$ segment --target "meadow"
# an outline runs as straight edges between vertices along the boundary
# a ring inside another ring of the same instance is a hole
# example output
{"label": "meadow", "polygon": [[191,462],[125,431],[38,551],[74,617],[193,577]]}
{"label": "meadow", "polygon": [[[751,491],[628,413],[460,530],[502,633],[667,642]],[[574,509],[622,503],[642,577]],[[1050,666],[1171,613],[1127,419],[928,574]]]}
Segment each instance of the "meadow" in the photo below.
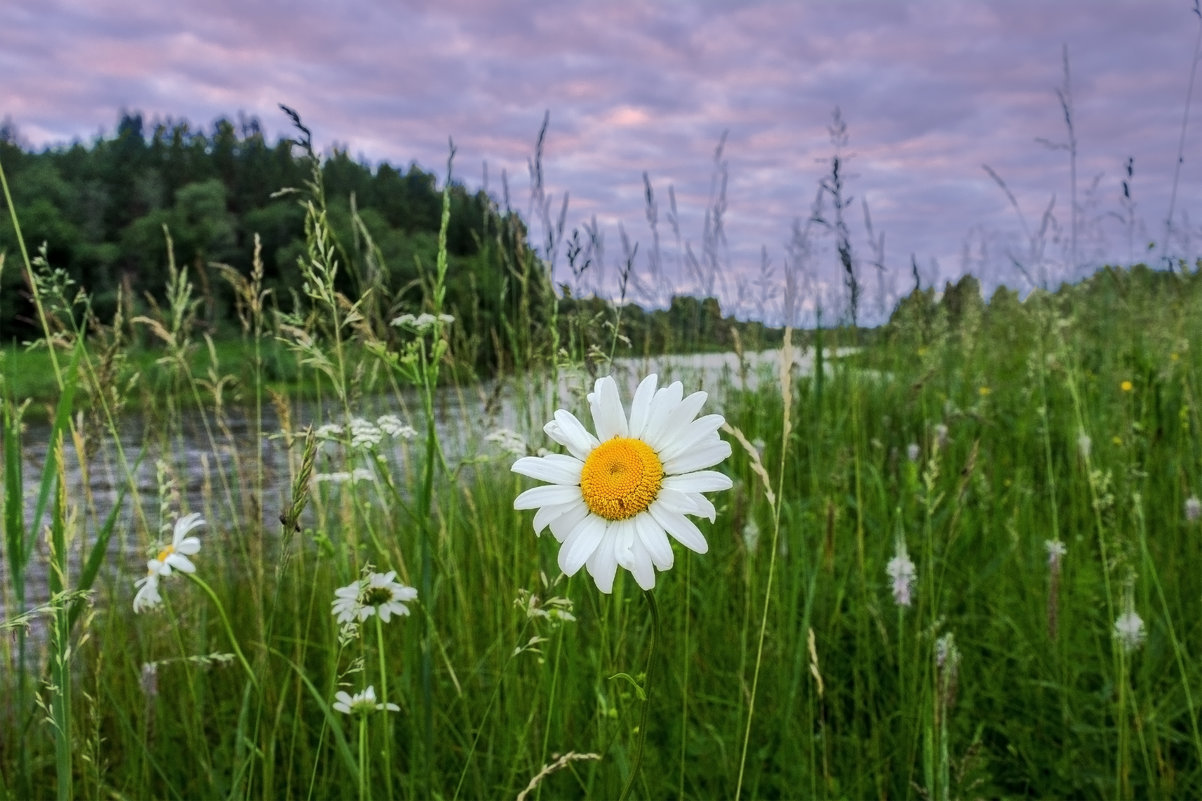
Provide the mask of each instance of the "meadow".
{"label": "meadow", "polygon": [[[445,311],[445,239],[429,272],[426,315],[393,321],[403,344],[386,343],[364,319],[368,299],[340,292],[318,178],[306,198],[305,313],[288,311],[264,290],[258,272],[225,275],[239,300],[241,343],[213,343],[186,269],[171,264],[161,306],[135,319],[89,320],[88,297],[35,255],[0,263],[34,285],[42,341],[3,356],[3,607],[0,799],[223,798],[1185,798],[1202,796],[1202,592],[1198,580],[1202,454],[1198,400],[1202,334],[1202,272],[1108,268],[1072,286],[950,307],[920,292],[862,349],[839,357],[825,349],[822,332],[784,333],[778,365],[735,349],[734,370],[697,372],[661,363],[660,385],[679,379],[724,418],[731,456],[716,467],[734,486],[711,495],[716,521],[698,520],[709,550],[697,555],[675,544],[675,564],[646,592],[622,569],[608,594],[584,571],[562,576],[552,535],[535,536],[531,513],[513,505],[535,482],[510,471],[517,458],[562,450],[542,429],[562,407],[593,428],[585,396],[621,352],[621,318],[591,320],[613,343],[601,357],[568,338],[478,384],[454,369],[455,321]],[[623,402],[649,366],[624,359]],[[103,471],[113,491],[99,499],[88,480]],[[122,431],[136,417],[143,445],[130,448]],[[130,345],[133,330],[152,343],[153,361]],[[176,570],[147,575],[146,559]]]}

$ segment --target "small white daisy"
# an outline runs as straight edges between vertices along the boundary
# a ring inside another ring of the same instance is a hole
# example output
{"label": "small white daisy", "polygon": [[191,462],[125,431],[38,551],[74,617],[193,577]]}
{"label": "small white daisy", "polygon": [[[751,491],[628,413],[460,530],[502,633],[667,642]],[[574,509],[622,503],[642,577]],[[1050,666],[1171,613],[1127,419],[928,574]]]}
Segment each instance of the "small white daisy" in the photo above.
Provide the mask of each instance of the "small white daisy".
{"label": "small white daisy", "polygon": [[559,568],[569,577],[585,566],[601,592],[610,594],[618,565],[630,571],[641,588],[648,590],[655,586],[655,570],[668,570],[675,560],[668,534],[696,553],[707,553],[708,543],[689,515],[715,520],[715,506],[701,493],[729,489],[732,480],[711,468],[730,456],[732,448],[716,434],[725,419],[716,413],[696,418],[708,396],[704,391],[685,396],[680,381],[657,390],[657,375],[649,375],[637,387],[627,418],[613,377],[599,378],[587,397],[596,433],[590,433],[575,415],[559,409],[543,430],[570,453],[520,458],[511,467],[514,472],[549,483],[522,492],[514,501],[515,510],[537,509],[532,523],[536,534],[548,527],[562,545],[558,557]]}
{"label": "small white daisy", "polygon": [[206,524],[204,518],[199,513],[191,513],[179,519],[174,525],[172,542],[166,546],[152,559],[148,563],[148,572],[163,576],[169,576],[173,569],[188,573],[196,572],[195,566],[188,557],[193,556],[199,551],[201,542],[197,536],[189,536],[191,531]]}
{"label": "small white daisy", "polygon": [[359,598],[361,591],[361,584],[359,580],[335,590],[335,599],[332,603],[332,613],[340,624],[358,623],[361,619],[360,615],[362,608]]}
{"label": "small white daisy", "polygon": [[416,599],[417,595],[416,589],[397,582],[395,570],[385,574],[371,573],[364,580],[360,599],[363,609],[361,620],[373,614],[378,615],[382,621],[389,622],[391,615],[406,616],[411,612],[405,604]]}
{"label": "small white daisy", "polygon": [[399,711],[400,707],[394,703],[378,703],[373,686],[369,685],[366,689],[353,695],[343,691],[338,691],[335,696],[336,699],[332,705],[334,710],[347,714],[364,714],[375,711]]}
{"label": "small white daisy", "polygon": [[335,591],[335,599],[332,603],[332,613],[341,624],[360,622],[375,614],[384,622],[389,622],[392,615],[409,615],[410,611],[406,605],[417,598],[417,590],[396,581],[395,570],[384,574],[371,572],[363,578]]}
{"label": "small white daisy", "polygon": [[163,601],[158,588],[159,574],[151,572],[144,577],[136,581],[135,585],[138,589],[133,601],[133,611],[138,613],[157,606]]}
{"label": "small white daisy", "polygon": [[206,524],[203,518],[199,513],[191,513],[179,519],[174,525],[172,542],[161,549],[154,558],[147,561],[147,575],[134,583],[138,590],[135,596],[133,606],[135,612],[140,612],[154,607],[160,604],[162,600],[159,590],[160,579],[170,576],[173,570],[192,574],[196,569],[195,564],[188,558],[198,553],[201,544],[198,537],[190,535],[191,531]]}

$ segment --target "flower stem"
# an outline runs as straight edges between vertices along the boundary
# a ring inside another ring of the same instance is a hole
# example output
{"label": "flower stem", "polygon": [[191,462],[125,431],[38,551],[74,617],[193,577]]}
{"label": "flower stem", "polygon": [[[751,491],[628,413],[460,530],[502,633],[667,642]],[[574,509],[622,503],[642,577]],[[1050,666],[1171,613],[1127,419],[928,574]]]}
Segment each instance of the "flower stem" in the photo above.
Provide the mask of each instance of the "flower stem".
{"label": "flower stem", "polygon": [[652,671],[655,655],[660,624],[658,608],[651,590],[645,590],[645,596],[648,601],[652,619],[651,638],[644,678],[643,689],[643,706],[640,719],[638,738],[633,765],[629,776],[619,797],[619,801],[625,801],[628,797],[640,770],[646,737]]}
{"label": "flower stem", "polygon": [[366,801],[369,797],[367,781],[368,765],[366,756],[367,724],[367,715],[362,713],[359,717],[358,759],[359,763],[359,797],[360,801]]}
{"label": "flower stem", "polygon": [[223,606],[210,586],[203,580],[193,573],[183,573],[187,577],[200,587],[209,597],[217,609],[231,644],[251,683],[257,692],[259,688],[255,674],[238,643],[229,619]]}
{"label": "flower stem", "polygon": [[[380,616],[376,614],[377,650],[379,664],[381,687],[381,703],[387,705],[389,697],[388,688],[388,678],[383,631],[384,624]],[[391,720],[386,713],[384,727],[384,753],[390,755],[386,763],[391,763]],[[395,798],[392,785],[392,772],[389,766],[385,771],[385,781],[387,798]]]}

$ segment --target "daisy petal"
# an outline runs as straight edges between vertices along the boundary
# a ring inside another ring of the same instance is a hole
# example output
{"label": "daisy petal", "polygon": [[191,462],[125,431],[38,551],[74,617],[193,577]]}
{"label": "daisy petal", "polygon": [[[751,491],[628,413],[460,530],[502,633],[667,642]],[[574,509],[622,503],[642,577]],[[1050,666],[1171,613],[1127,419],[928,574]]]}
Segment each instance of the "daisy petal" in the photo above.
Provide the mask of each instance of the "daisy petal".
{"label": "daisy petal", "polygon": [[655,570],[651,556],[639,538],[633,521],[623,521],[620,531],[621,535],[615,547],[615,554],[618,564],[630,571],[641,588],[645,590],[653,589],[655,582]]}
{"label": "daisy petal", "polygon": [[570,453],[577,458],[582,460],[586,458],[591,451],[599,445],[597,438],[593,436],[575,416],[565,410],[556,410],[553,421],[544,426],[545,432],[556,442],[568,448]]}
{"label": "daisy petal", "polygon": [[563,543],[572,532],[587,519],[592,515],[584,503],[578,500],[567,512],[551,521],[549,525],[552,534],[558,542]]}
{"label": "daisy petal", "polygon": [[665,444],[661,436],[662,430],[676,410],[683,396],[683,384],[677,380],[667,387],[657,390],[651,402],[646,421],[641,438],[655,449]]}
{"label": "daisy petal", "polygon": [[175,551],[178,553],[190,556],[197,554],[201,546],[199,538],[195,537],[186,537],[177,544],[173,546]]}
{"label": "daisy petal", "polygon": [[587,563],[587,569],[594,582],[600,591],[606,594],[612,593],[612,588],[618,565],[618,561],[615,554],[616,539],[611,535],[606,537],[589,559]]}
{"label": "daisy petal", "polygon": [[566,513],[579,506],[584,506],[577,500],[575,499],[568,503],[546,505],[538,509],[533,520],[533,524],[536,535],[540,534],[549,525],[555,520]]}
{"label": "daisy petal", "polygon": [[[194,573],[196,570],[195,564],[184,555],[177,552],[167,556],[164,562],[167,567],[186,573]],[[164,569],[164,573],[168,572]]]}
{"label": "daisy petal", "polygon": [[177,520],[173,530],[173,539],[177,540],[182,538],[194,529],[206,524],[201,514],[197,513],[191,513]]}
{"label": "daisy petal", "polygon": [[648,510],[657,523],[663,527],[665,531],[686,547],[700,554],[708,552],[708,544],[703,535],[695,524],[683,515],[664,508],[659,503],[653,503]]}
{"label": "daisy petal", "polygon": [[725,490],[730,489],[733,485],[732,480],[727,476],[716,471],[706,470],[701,470],[688,473],[669,475],[663,479],[662,486],[683,492],[705,492]]}
{"label": "daisy petal", "polygon": [[730,444],[720,439],[716,439],[711,442],[671,459],[664,461],[663,466],[666,474],[678,474],[689,473],[714,466],[731,456],[731,448]]}
{"label": "daisy petal", "polygon": [[582,466],[582,461],[574,457],[562,454],[549,454],[541,457],[524,457],[517,460],[511,467],[511,471],[523,475],[540,480],[556,484],[579,485]]}
{"label": "daisy petal", "polygon": [[630,433],[625,413],[618,393],[616,381],[609,375],[596,380],[594,391],[588,397],[598,440],[603,442],[616,437],[626,437]]}
{"label": "daisy petal", "polygon": [[558,565],[565,575],[572,576],[583,566],[598,548],[604,537],[606,524],[602,518],[591,515],[570,532],[564,541],[558,556]]}
{"label": "daisy petal", "polygon": [[669,539],[662,527],[658,526],[649,514],[640,514],[634,518],[637,536],[648,553],[651,560],[659,570],[667,570],[671,568],[674,562],[674,556]]}
{"label": "daisy petal", "polygon": [[656,434],[656,440],[646,439],[658,452],[674,444],[686,427],[692,423],[699,412],[708,396],[706,392],[700,391],[691,394],[678,403]]}
{"label": "daisy petal", "polygon": [[651,374],[642,380],[637,388],[632,401],[629,424],[629,437],[641,438],[649,418],[652,401],[656,392],[657,374]]}
{"label": "daisy petal", "polygon": [[717,430],[724,422],[724,416],[712,413],[691,422],[675,437],[673,442],[662,449],[659,453],[661,459],[665,461],[692,449],[707,438],[717,440]]}
{"label": "daisy petal", "polygon": [[667,510],[686,515],[700,515],[705,507],[697,503],[696,498],[701,497],[698,493],[684,492],[664,486],[657,497],[657,502]]}
{"label": "daisy petal", "polygon": [[519,510],[536,508],[548,505],[562,504],[580,500],[580,487],[552,484],[538,486],[522,492],[514,501],[514,509]]}

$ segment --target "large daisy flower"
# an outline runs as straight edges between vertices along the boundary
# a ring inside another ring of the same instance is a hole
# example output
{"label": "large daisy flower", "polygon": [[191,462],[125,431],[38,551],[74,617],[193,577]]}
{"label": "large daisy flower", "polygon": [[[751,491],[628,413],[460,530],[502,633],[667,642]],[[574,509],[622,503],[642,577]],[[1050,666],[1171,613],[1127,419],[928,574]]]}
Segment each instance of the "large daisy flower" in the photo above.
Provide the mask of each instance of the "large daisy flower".
{"label": "large daisy flower", "polygon": [[591,433],[573,414],[559,409],[543,430],[570,453],[520,458],[511,466],[514,472],[550,483],[524,491],[514,501],[515,510],[537,509],[533,522],[536,535],[548,527],[562,545],[557,559],[561,570],[570,577],[585,565],[600,591],[610,594],[618,565],[630,570],[640,587],[648,591],[655,585],[655,570],[668,570],[675,561],[668,534],[697,554],[708,551],[708,542],[688,514],[715,520],[715,506],[701,493],[729,489],[733,484],[727,476],[709,469],[731,455],[731,447],[716,434],[725,419],[716,413],[696,418],[708,395],[703,391],[684,396],[681,382],[657,389],[657,375],[650,375],[637,386],[628,419],[612,376],[598,379],[588,399],[596,434]]}

